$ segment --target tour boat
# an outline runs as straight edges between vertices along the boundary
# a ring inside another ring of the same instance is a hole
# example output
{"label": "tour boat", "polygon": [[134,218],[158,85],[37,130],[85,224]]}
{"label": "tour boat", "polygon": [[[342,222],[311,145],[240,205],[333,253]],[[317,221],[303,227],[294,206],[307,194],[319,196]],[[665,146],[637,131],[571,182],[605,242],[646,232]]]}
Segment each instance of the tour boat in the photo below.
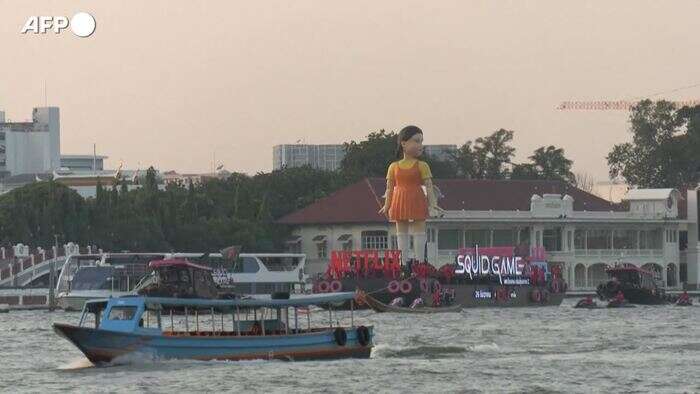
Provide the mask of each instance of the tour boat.
{"label": "tour boat", "polygon": [[668,303],[664,289],[657,284],[651,271],[645,270],[629,264],[612,267],[605,270],[611,280],[598,286],[597,293],[602,300],[614,298],[620,291],[624,296],[625,300],[632,304],[655,305]]}
{"label": "tour boat", "polygon": [[70,341],[93,363],[126,363],[134,359],[155,359],[240,360],[260,359],[301,360],[357,358],[369,358],[373,345],[373,326],[355,326],[353,311],[350,311],[350,326],[334,326],[332,307],[328,311],[328,325],[312,327],[308,309],[312,305],[325,306],[352,301],[356,295],[352,292],[317,295],[296,295],[288,299],[237,299],[223,300],[152,297],[121,297],[86,302],[78,325],[54,323],[53,327],[56,333]]}

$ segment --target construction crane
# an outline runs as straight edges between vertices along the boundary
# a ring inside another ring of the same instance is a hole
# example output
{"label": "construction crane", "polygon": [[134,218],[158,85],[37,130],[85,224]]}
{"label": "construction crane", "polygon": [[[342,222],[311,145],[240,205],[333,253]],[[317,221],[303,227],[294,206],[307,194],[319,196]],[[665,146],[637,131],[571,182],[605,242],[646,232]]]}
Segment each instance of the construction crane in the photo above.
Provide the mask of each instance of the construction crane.
{"label": "construction crane", "polygon": [[[610,110],[629,111],[642,100],[619,100],[617,101],[563,101],[555,108],[558,110]],[[683,100],[677,101],[671,100],[667,100],[675,105],[676,108],[680,108],[684,106],[695,106],[700,105],[700,100],[693,99],[689,100]]]}
{"label": "construction crane", "polygon": [[[610,101],[611,100],[591,101],[563,101],[555,108],[558,110],[608,110],[629,111],[641,101],[645,99],[652,99],[652,97],[659,96],[665,94],[674,93],[693,88],[700,87],[700,82],[694,84],[680,87],[655,93],[647,96],[624,100]],[[700,99],[690,99],[686,100],[665,100],[671,103],[677,108],[685,106],[695,106],[700,105]]]}

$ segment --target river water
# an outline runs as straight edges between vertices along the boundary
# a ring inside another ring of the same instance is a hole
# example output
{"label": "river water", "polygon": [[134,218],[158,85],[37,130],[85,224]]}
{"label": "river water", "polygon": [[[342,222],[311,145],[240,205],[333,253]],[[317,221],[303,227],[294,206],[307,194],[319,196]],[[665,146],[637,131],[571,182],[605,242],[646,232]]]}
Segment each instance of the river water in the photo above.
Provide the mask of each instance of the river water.
{"label": "river water", "polygon": [[[626,309],[581,310],[571,308],[575,300],[567,300],[560,307],[479,309],[469,309],[462,312],[427,316],[376,314],[366,311],[356,313],[356,323],[375,325],[375,346],[371,359],[324,362],[290,362],[272,361],[219,362],[133,360],[127,365],[94,367],[71,344],[54,334],[50,327],[52,322],[78,323],[79,313],[27,311],[0,315],[0,392],[50,392],[62,390],[86,392],[296,392],[531,392],[700,392],[700,307],[648,306]],[[326,313],[316,313],[314,319],[328,318]]]}

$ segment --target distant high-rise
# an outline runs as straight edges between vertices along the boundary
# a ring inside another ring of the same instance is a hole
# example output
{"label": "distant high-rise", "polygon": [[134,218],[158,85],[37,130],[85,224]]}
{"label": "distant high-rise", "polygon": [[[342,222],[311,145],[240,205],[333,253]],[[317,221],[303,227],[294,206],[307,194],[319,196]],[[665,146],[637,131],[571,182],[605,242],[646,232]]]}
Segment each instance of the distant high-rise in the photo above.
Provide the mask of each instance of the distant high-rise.
{"label": "distant high-rise", "polygon": [[308,165],[314,168],[332,171],[338,169],[345,154],[343,146],[337,144],[323,145],[288,144],[286,145],[278,145],[273,147],[273,169],[278,170],[287,167],[299,167]]}
{"label": "distant high-rise", "polygon": [[[345,155],[344,147],[340,144],[314,145],[302,144],[286,144],[273,146],[273,170],[277,170],[287,167],[299,167],[307,165],[313,168],[328,170],[338,170],[341,162]],[[456,145],[424,145],[425,153],[433,158],[440,160],[446,160],[450,157],[450,153],[456,151]]]}
{"label": "distant high-rise", "polygon": [[4,113],[0,113],[0,176],[50,172],[60,167],[60,120],[59,107],[44,107],[42,108],[34,108],[31,122],[6,122]]}

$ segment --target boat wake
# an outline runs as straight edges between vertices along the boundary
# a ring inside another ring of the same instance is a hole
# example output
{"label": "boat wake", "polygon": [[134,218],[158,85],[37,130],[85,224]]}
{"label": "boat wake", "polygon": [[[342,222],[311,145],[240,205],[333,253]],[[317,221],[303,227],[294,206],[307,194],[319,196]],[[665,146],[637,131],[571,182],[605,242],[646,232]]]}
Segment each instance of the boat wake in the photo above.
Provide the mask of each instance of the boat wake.
{"label": "boat wake", "polygon": [[429,359],[452,358],[462,357],[466,353],[470,351],[467,348],[458,346],[422,346],[398,348],[385,345],[376,345],[373,350],[373,358],[418,358]]}
{"label": "boat wake", "polygon": [[94,367],[94,364],[84,357],[73,360],[69,362],[65,365],[60,366],[56,369],[66,371],[77,370]]}

